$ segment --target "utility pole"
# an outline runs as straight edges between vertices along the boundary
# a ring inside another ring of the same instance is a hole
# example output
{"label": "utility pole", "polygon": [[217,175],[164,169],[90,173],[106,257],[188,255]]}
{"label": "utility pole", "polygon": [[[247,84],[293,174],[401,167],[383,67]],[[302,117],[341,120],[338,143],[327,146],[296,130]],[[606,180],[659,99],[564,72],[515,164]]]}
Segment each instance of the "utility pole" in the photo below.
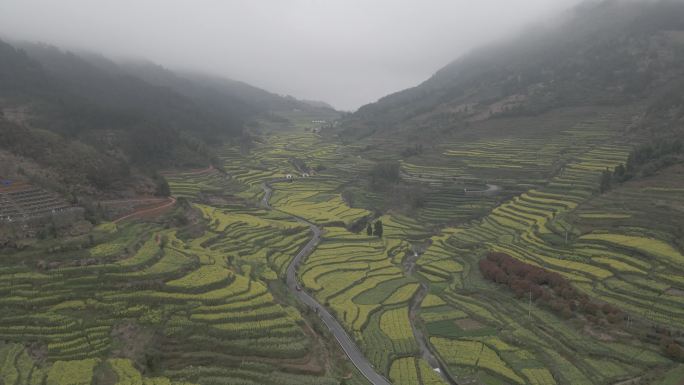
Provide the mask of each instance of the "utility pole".
{"label": "utility pole", "polygon": [[528,311],[528,319],[532,320],[531,319],[531,307],[532,295],[531,290],[530,288],[529,294]]}

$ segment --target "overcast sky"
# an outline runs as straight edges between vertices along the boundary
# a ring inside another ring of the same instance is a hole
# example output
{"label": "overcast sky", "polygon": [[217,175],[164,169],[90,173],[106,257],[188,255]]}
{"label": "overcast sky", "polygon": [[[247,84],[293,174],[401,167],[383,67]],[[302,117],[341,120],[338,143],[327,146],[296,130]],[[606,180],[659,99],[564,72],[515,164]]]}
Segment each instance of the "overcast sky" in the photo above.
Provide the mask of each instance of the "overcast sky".
{"label": "overcast sky", "polygon": [[92,49],[109,56],[146,58],[170,68],[201,70],[239,80],[282,94],[290,94],[299,98],[324,100],[341,109],[351,110],[385,95],[420,83],[441,67],[474,47],[508,36],[533,22],[553,15],[580,1],[576,0],[58,0],[0,0],[0,36],[45,42],[67,47]]}

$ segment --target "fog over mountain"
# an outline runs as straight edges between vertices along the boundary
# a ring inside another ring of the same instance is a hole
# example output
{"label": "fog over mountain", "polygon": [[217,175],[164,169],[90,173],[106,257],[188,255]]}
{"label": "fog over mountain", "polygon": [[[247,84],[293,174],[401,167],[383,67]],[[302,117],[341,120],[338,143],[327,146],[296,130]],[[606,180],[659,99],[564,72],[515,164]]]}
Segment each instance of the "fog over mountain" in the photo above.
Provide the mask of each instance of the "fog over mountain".
{"label": "fog over mountain", "polygon": [[645,385],[684,385],[684,0],[61,0],[0,0],[0,385]]}
{"label": "fog over mountain", "polygon": [[519,30],[574,5],[578,0],[422,0],[332,0],[326,1],[304,0],[200,0],[93,1],[83,0],[3,0],[0,4],[0,37],[38,41],[76,49],[87,49],[123,58],[145,58],[171,68],[203,71],[247,82],[281,94],[290,94],[300,98],[326,101],[340,109],[352,110],[392,92],[420,83],[448,62],[475,47],[507,37]]}

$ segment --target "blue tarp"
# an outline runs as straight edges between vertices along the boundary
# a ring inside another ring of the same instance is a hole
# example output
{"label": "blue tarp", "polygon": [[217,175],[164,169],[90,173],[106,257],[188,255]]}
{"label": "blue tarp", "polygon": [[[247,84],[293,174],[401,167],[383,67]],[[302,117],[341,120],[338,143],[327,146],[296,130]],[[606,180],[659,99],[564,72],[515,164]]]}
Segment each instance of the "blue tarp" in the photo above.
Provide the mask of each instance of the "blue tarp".
{"label": "blue tarp", "polygon": [[10,180],[1,180],[0,183],[4,186],[10,186],[12,183],[12,181]]}

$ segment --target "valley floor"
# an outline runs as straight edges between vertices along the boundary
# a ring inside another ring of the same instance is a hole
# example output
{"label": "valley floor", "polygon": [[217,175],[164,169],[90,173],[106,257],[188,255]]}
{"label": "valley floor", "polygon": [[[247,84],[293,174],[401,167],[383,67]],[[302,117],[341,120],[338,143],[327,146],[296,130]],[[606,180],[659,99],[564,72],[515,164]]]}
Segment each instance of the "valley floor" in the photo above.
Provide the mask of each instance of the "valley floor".
{"label": "valley floor", "polygon": [[[682,237],[684,197],[680,166],[675,166],[646,182],[630,182],[599,195],[600,173],[625,161],[631,146],[621,136],[629,117],[624,111],[606,111],[578,121],[557,119],[545,137],[500,135],[489,140],[453,141],[436,146],[432,156],[401,160],[402,179],[431,187],[424,205],[412,211],[390,210],[381,215],[368,209],[384,199],[383,192],[363,194],[360,179],[379,160],[393,155],[350,145],[302,129],[270,133],[247,155],[228,145],[221,154],[224,168],[166,174],[177,206],[195,211],[205,225],[198,233],[150,221],[125,220],[100,225],[90,235],[64,242],[46,239],[18,252],[3,255],[0,267],[0,338],[10,342],[0,346],[0,376],[6,384],[90,384],[93,378],[109,378],[113,383],[276,384],[364,384],[368,382],[345,358],[314,310],[295,301],[286,284],[288,267],[305,245],[312,246],[295,271],[301,288],[332,314],[378,373],[394,384],[611,384],[638,378],[648,383],[671,384],[682,368],[662,354],[653,327],[684,331],[684,261]],[[490,251],[502,251],[520,260],[561,274],[584,294],[624,310],[630,317],[615,324],[604,321],[589,323],[578,317],[566,319],[481,277],[477,263]],[[348,229],[378,220],[385,226],[382,238]],[[467,194],[466,190],[483,190],[487,184],[503,188],[490,194]],[[304,161],[315,173],[306,177],[293,159]],[[309,224],[321,229],[320,241],[312,244]],[[264,183],[270,183],[273,191],[264,199]]]}

